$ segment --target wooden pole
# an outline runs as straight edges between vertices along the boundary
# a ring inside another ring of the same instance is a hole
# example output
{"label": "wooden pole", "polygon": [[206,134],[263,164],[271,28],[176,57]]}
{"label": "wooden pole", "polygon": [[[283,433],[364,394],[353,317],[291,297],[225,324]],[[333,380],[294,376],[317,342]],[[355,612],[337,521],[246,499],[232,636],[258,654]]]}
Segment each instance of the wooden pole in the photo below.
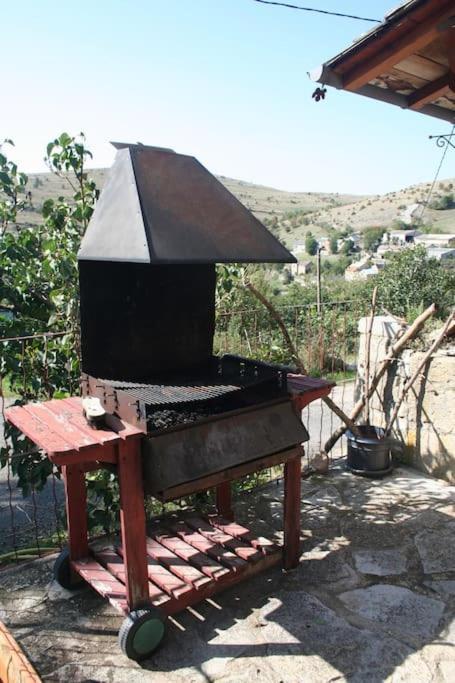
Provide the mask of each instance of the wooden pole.
{"label": "wooden pole", "polygon": [[443,328],[423,358],[417,369],[411,377],[405,384],[399,399],[396,404],[386,429],[386,434],[390,433],[404,399],[415,382],[422,372],[433,353],[437,350],[447,334],[448,331],[455,318],[455,314],[453,311],[449,316]]}
{"label": "wooden pole", "polygon": [[[368,393],[368,400],[373,395],[386,371],[395,358],[400,354],[410,340],[414,338],[420,331],[423,327],[428,319],[436,312],[436,308],[435,304],[431,304],[414,322],[392,346],[386,358],[382,361],[378,370],[371,382]],[[327,454],[346,430],[346,427],[340,426],[331,436],[326,443],[324,449]],[[355,421],[363,410],[365,403],[365,395],[357,403],[354,407],[350,415],[350,420]]]}
{"label": "wooden pole", "polygon": [[[303,375],[308,374],[295,346],[291,338],[284,322],[280,314],[267,298],[260,292],[248,281],[244,284],[251,292],[267,309],[281,330],[292,357],[296,364],[299,372]],[[360,432],[352,420],[327,396],[321,399],[345,424],[355,435],[360,436]]]}
{"label": "wooden pole", "polygon": [[300,519],[301,501],[301,460],[302,453],[298,453],[293,457],[287,460],[284,467],[284,531],[283,554],[283,565],[285,570],[289,570],[298,566],[300,554],[300,531],[301,523]]}
{"label": "wooden pole", "polygon": [[368,426],[370,423],[370,402],[368,397],[370,373],[370,361],[371,343],[372,329],[374,321],[376,304],[377,292],[378,289],[376,285],[373,290],[372,297],[371,312],[370,314],[366,336],[365,361],[364,391],[365,405],[365,422]]}
{"label": "wooden pole", "polygon": [[120,496],[120,513],[121,535],[125,571],[127,600],[130,611],[136,609],[149,603],[149,592],[146,544],[146,529],[141,459],[140,440],[135,439],[122,440],[118,445],[118,473]]}
{"label": "wooden pole", "polygon": [[317,313],[320,314],[321,312],[321,249],[318,245],[317,252]]}

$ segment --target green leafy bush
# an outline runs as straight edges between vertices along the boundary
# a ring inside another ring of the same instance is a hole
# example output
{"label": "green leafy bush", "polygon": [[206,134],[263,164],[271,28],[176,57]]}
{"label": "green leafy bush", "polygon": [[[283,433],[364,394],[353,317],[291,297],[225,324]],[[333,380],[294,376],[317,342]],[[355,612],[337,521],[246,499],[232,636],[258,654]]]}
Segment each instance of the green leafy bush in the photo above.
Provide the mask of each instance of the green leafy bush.
{"label": "green leafy bush", "polygon": [[445,316],[450,309],[455,303],[455,274],[442,266],[437,260],[429,258],[423,245],[412,248],[408,248],[393,254],[387,262],[385,267],[377,277],[375,284],[378,284],[378,300],[383,306],[394,314],[410,320],[414,317],[416,311],[433,303],[438,306],[440,316]]}

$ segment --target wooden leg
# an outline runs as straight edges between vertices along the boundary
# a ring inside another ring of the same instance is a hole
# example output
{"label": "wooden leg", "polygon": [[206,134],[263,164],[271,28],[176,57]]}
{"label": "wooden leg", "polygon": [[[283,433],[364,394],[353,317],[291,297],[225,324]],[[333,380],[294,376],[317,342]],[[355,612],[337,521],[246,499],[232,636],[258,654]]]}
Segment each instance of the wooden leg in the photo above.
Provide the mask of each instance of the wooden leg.
{"label": "wooden leg", "polygon": [[126,579],[127,601],[130,610],[149,604],[148,570],[146,552],[146,532],[140,449],[140,441],[136,439],[130,439],[119,443],[118,470],[120,494],[120,514],[121,532]]}
{"label": "wooden leg", "polygon": [[62,472],[65,484],[66,496],[66,504],[69,544],[70,560],[78,560],[88,556],[87,505],[86,498],[85,472],[81,465],[68,465],[62,467]]}
{"label": "wooden leg", "polygon": [[231,505],[232,505],[232,497],[231,482],[227,481],[220,484],[216,487],[216,505],[218,514],[228,520],[233,521],[234,517]]}
{"label": "wooden leg", "polygon": [[299,565],[300,549],[300,519],[301,497],[301,463],[302,451],[294,457],[289,458],[285,464],[284,471],[284,535],[283,558],[283,565],[286,570],[292,569]]}

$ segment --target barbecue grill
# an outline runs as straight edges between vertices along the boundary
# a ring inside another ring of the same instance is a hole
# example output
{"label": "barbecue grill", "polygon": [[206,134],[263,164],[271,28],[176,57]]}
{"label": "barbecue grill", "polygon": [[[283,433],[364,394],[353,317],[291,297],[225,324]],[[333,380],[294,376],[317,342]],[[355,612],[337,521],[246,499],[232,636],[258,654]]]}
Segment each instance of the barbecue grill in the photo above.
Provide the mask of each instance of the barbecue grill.
{"label": "barbecue grill", "polygon": [[[78,256],[80,288],[82,375],[81,396],[97,398],[106,412],[103,429],[93,430],[82,417],[80,398],[9,409],[7,418],[41,446],[62,469],[66,488],[69,547],[56,561],[55,576],[66,588],[82,578],[128,616],[120,629],[120,646],[134,660],[149,656],[163,636],[163,615],[170,615],[279,561],[278,547],[255,538],[247,529],[233,522],[230,482],[252,472],[284,462],[285,508],[283,563],[287,570],[299,564],[300,466],[304,443],[309,438],[300,418],[301,409],[312,400],[328,394],[332,384],[293,374],[289,368],[228,354],[218,357],[214,355],[216,263],[291,262],[296,260],[228,190],[194,158],[161,148],[114,143],[118,153],[85,235]],[[100,548],[87,543],[85,472],[106,466],[115,466],[119,476],[121,537],[118,547]],[[217,516],[165,521],[146,535],[143,492],[167,501],[210,488],[216,489]]]}
{"label": "barbecue grill", "polygon": [[292,447],[309,439],[287,391],[286,369],[229,355],[218,358],[213,356],[215,313],[216,262],[295,262],[295,258],[196,159],[167,150],[135,145],[115,144],[119,148],[110,179],[104,189],[79,251],[83,395],[98,397],[109,412],[126,420],[148,434],[142,443],[145,492],[168,497],[166,490],[235,465]]}

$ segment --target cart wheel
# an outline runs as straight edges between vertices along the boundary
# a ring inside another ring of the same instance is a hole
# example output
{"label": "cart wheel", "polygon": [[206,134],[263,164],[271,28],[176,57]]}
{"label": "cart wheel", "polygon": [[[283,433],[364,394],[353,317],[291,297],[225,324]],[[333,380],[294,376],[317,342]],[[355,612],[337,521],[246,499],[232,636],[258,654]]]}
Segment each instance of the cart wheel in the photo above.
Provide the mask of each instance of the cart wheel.
{"label": "cart wheel", "polygon": [[124,654],[131,659],[136,661],[140,661],[150,656],[157,648],[161,642],[164,635],[165,629],[164,618],[160,610],[154,607],[134,610],[130,612],[121,625],[118,636],[119,644]]}
{"label": "cart wheel", "polygon": [[81,578],[71,569],[69,553],[68,549],[64,549],[55,561],[53,571],[54,577],[59,584],[64,588],[70,590],[75,589],[83,583],[83,579]]}

